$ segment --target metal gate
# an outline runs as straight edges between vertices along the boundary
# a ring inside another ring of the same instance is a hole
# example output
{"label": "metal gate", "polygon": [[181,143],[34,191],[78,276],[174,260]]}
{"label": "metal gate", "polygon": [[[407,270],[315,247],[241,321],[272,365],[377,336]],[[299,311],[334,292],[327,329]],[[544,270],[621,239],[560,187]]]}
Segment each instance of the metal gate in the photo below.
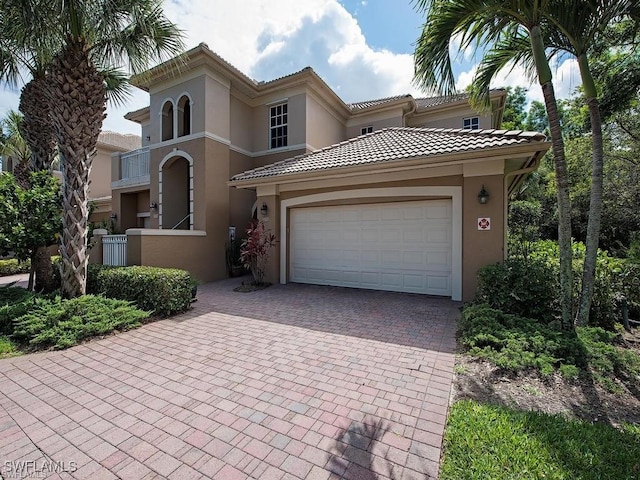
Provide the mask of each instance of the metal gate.
{"label": "metal gate", "polygon": [[127,266],[127,237],[125,233],[120,235],[108,235],[102,236],[103,258],[103,265],[120,266]]}

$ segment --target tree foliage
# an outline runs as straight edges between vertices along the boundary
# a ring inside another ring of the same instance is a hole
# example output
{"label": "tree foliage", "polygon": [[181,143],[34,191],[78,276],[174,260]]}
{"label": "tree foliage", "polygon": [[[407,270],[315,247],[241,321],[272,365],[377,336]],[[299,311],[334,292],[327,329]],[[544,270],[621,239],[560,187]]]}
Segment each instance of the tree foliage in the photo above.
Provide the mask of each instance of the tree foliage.
{"label": "tree foliage", "polygon": [[53,245],[61,230],[60,203],[60,193],[59,182],[47,172],[37,172],[30,175],[31,188],[26,190],[19,187],[11,173],[4,173],[0,175],[0,253],[5,255],[11,252],[20,260],[30,259],[32,254],[37,247]]}

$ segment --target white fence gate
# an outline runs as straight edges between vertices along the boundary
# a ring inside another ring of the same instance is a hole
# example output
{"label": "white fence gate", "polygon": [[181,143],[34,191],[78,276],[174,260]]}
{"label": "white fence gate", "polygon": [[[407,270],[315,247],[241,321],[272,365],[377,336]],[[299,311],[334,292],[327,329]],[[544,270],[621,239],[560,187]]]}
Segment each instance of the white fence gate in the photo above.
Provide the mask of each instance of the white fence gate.
{"label": "white fence gate", "polygon": [[103,258],[103,265],[122,266],[127,266],[127,237],[124,233],[120,235],[108,235],[102,236]]}

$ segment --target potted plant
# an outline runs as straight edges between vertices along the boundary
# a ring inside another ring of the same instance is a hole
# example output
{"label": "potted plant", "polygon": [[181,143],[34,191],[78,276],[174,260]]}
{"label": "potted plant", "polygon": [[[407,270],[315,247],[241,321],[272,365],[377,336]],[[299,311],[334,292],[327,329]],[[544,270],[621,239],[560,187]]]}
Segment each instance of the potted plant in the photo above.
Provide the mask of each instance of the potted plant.
{"label": "potted plant", "polygon": [[227,240],[225,245],[226,263],[227,270],[230,277],[236,277],[244,275],[246,271],[240,258],[241,254],[242,239],[237,238]]}

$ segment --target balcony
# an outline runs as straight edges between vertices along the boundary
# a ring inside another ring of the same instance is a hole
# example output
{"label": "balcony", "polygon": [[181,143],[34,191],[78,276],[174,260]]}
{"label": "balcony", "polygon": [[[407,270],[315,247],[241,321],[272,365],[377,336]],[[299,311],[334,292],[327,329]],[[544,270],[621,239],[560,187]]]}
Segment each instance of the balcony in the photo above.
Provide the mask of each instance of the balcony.
{"label": "balcony", "polygon": [[150,151],[148,147],[144,147],[139,149],[124,153],[116,154],[112,157],[112,162],[117,162],[117,169],[118,175],[112,179],[112,188],[119,188],[149,184],[150,178],[149,174],[150,156]]}

